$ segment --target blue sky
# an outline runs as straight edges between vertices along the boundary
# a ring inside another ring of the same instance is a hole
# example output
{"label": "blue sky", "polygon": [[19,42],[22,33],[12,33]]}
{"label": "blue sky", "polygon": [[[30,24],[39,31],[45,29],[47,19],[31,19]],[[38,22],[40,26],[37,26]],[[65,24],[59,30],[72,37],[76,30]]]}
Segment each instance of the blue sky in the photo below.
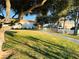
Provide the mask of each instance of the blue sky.
{"label": "blue sky", "polygon": [[[35,20],[37,15],[31,15],[29,14],[28,16],[24,16],[24,19],[27,20]],[[10,16],[11,18],[14,14],[14,13],[11,9]],[[6,16],[6,12],[7,11],[3,10],[4,16]],[[51,15],[51,12],[49,10],[48,15]],[[14,17],[17,18],[19,16],[17,15]],[[1,14],[0,13],[0,15],[1,15]]]}
{"label": "blue sky", "polygon": [[24,19],[31,20],[35,20],[36,19],[36,15],[31,15],[29,14],[28,16],[24,16]]}
{"label": "blue sky", "polygon": [[[35,20],[36,19],[36,15],[31,15],[29,14],[28,16],[24,16],[24,19],[27,20]],[[14,14],[14,13],[11,9],[10,16],[11,18]],[[6,16],[6,11],[4,9],[3,12],[4,16]],[[19,16],[17,15],[14,17],[17,18]],[[0,15],[1,15],[1,14],[0,13]]]}

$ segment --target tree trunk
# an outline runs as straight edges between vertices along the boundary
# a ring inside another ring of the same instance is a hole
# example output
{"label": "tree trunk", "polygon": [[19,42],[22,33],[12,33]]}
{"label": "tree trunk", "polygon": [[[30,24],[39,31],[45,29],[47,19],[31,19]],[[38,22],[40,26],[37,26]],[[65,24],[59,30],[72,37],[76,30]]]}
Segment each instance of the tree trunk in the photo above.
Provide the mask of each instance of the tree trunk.
{"label": "tree trunk", "polygon": [[3,29],[1,30],[0,28],[0,51],[2,51],[2,46],[5,41],[4,38],[4,30]]}
{"label": "tree trunk", "polygon": [[10,50],[12,49],[5,51],[4,52],[0,52],[0,59],[7,59],[9,56],[14,54],[15,53],[14,50]]}
{"label": "tree trunk", "polygon": [[5,59],[14,53],[14,51],[10,49],[11,50],[3,51],[2,48],[3,43],[5,43],[4,37],[5,31],[10,30],[12,28],[10,27],[4,27],[0,28],[0,59]]}
{"label": "tree trunk", "polygon": [[19,14],[18,19],[21,20],[23,19],[24,15],[23,9],[22,8]]}
{"label": "tree trunk", "polygon": [[78,13],[77,11],[77,16],[75,22],[75,26],[74,35],[77,35],[78,29]]}
{"label": "tree trunk", "polygon": [[10,4],[10,0],[6,0],[6,18],[9,19],[10,17],[10,9],[11,5]]}

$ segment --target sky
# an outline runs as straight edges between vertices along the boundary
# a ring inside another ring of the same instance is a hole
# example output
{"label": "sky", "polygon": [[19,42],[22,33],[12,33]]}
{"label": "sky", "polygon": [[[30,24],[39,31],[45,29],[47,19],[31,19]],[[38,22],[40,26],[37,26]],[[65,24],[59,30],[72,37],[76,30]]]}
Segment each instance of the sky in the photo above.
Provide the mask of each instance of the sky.
{"label": "sky", "polygon": [[[37,15],[33,14],[35,15],[32,15],[28,14],[28,16],[24,16],[24,19],[27,20],[35,20]],[[10,13],[10,17],[11,17],[15,14],[14,13],[11,9]],[[6,11],[5,10],[1,11],[3,12],[4,16],[6,16]],[[51,12],[49,10],[48,15],[51,15]],[[17,18],[19,16],[17,15],[14,17]],[[1,14],[0,13],[0,15],[1,15]]]}
{"label": "sky", "polygon": [[[24,16],[24,19],[27,20],[35,20],[36,19],[36,15],[31,15],[29,14],[28,16]],[[14,13],[11,9],[10,13],[10,17],[11,17],[15,14]],[[6,16],[6,11],[4,9],[3,12],[4,16]],[[14,17],[17,18],[19,16],[17,15]],[[2,15],[1,13],[0,15]]]}
{"label": "sky", "polygon": [[36,19],[36,15],[31,15],[29,14],[28,16],[24,16],[24,19],[31,20],[35,20]]}

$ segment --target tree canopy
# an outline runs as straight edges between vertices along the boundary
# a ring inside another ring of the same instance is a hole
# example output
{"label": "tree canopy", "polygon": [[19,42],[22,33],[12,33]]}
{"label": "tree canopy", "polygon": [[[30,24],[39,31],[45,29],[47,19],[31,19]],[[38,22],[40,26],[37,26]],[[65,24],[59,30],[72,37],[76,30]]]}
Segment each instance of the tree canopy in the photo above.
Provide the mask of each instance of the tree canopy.
{"label": "tree canopy", "polygon": [[[72,6],[78,6],[79,1],[77,0],[9,0],[7,1],[10,1],[10,8],[15,12],[15,15],[13,17],[18,14],[19,16],[17,17],[22,18],[24,17],[22,16],[29,14],[27,13],[34,14],[40,14],[41,13],[43,15],[47,15],[48,11],[50,10],[52,14],[58,14],[58,16],[62,16],[67,14],[69,9],[71,9]],[[1,6],[2,4],[1,8],[4,7],[6,9],[7,6],[6,5],[6,2],[7,0],[1,0],[0,1]],[[9,4],[7,4],[8,6]]]}

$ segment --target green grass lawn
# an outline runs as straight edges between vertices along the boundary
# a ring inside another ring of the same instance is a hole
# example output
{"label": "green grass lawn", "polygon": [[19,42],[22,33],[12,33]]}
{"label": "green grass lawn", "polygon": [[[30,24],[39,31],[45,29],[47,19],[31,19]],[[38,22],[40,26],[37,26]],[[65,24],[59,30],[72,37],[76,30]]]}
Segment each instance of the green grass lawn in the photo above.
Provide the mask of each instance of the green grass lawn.
{"label": "green grass lawn", "polygon": [[64,36],[67,36],[71,38],[78,39],[79,41],[79,35],[75,36],[77,35],[72,35],[64,34]]}
{"label": "green grass lawn", "polygon": [[9,49],[15,49],[16,53],[8,58],[9,59],[79,59],[79,45],[76,44],[67,40],[62,39],[64,38],[59,37],[55,36],[57,37],[50,35],[52,34],[43,33],[45,32],[34,31],[26,30],[28,31],[24,31],[16,30],[18,31],[14,31],[6,32],[5,36],[6,38],[6,42],[3,46],[3,48],[4,50]]}

